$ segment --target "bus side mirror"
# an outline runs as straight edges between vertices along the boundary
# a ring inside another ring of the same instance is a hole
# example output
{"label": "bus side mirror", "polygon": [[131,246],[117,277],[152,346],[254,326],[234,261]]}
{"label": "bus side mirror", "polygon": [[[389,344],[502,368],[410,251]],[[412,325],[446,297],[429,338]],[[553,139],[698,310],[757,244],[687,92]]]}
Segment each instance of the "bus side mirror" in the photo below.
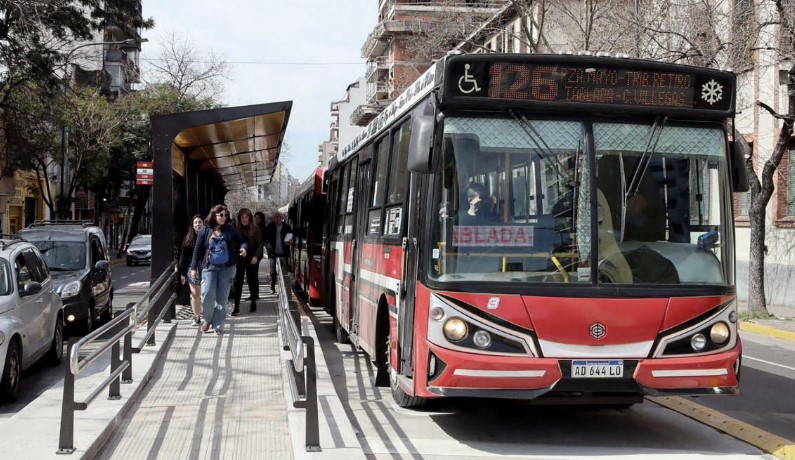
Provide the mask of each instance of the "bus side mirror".
{"label": "bus side mirror", "polygon": [[734,140],[732,143],[732,154],[730,160],[730,168],[732,176],[732,186],[734,192],[747,192],[749,188],[745,164],[746,158],[750,158],[753,153],[752,148],[745,139],[739,132],[735,131]]}
{"label": "bus side mirror", "polygon": [[431,115],[424,115],[415,117],[412,123],[411,139],[409,145],[409,153],[407,163],[408,171],[425,174],[432,173],[434,169],[433,157],[431,152],[434,134],[435,118]]}

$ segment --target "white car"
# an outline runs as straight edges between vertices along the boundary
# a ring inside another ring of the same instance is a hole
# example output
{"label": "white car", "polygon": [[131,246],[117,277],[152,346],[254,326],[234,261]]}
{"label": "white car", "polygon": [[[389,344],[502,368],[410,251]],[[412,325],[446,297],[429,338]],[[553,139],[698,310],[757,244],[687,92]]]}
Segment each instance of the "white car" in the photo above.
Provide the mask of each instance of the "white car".
{"label": "white car", "polygon": [[147,263],[151,264],[151,235],[137,235],[131,241],[126,253],[127,266],[137,265],[140,263]]}
{"label": "white car", "polygon": [[22,372],[43,357],[54,365],[60,364],[63,353],[63,307],[61,299],[53,290],[53,283],[47,266],[37,248],[32,244],[23,240],[0,239],[0,398],[4,401],[15,401],[18,396]]}

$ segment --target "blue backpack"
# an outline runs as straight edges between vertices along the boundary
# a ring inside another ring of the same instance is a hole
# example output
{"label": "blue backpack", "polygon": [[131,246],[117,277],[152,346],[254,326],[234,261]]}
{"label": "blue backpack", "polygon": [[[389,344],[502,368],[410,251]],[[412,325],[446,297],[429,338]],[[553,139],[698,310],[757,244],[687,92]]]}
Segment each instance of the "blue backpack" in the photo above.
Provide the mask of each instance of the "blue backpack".
{"label": "blue backpack", "polygon": [[209,242],[208,249],[209,256],[208,261],[210,265],[217,266],[225,266],[229,260],[229,244],[224,236],[219,237],[211,235]]}

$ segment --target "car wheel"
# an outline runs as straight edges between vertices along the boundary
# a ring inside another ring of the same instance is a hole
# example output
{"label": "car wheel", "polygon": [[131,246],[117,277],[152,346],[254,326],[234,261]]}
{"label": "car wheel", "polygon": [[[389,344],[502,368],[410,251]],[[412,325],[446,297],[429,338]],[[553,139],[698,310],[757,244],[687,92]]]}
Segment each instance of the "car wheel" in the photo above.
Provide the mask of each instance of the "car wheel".
{"label": "car wheel", "polygon": [[132,263],[130,259],[128,258],[126,261],[126,264],[128,267],[133,265],[132,264]]}
{"label": "car wheel", "polygon": [[112,298],[110,298],[107,304],[105,309],[102,313],[100,318],[103,325],[108,323],[112,318],[113,307],[112,304]]}
{"label": "car wheel", "polygon": [[5,364],[0,382],[0,397],[7,402],[13,402],[17,400],[19,393],[19,389],[22,372],[22,358],[19,346],[16,340],[12,340],[9,345],[5,360]]}
{"label": "car wheel", "polygon": [[55,366],[61,363],[63,354],[63,344],[64,340],[63,333],[63,319],[59,316],[56,321],[55,329],[53,335],[51,346],[47,353],[47,360],[50,365]]}
{"label": "car wheel", "polygon": [[84,330],[84,335],[88,334],[89,333],[93,330],[94,326],[94,316],[95,314],[93,305],[88,308]]}

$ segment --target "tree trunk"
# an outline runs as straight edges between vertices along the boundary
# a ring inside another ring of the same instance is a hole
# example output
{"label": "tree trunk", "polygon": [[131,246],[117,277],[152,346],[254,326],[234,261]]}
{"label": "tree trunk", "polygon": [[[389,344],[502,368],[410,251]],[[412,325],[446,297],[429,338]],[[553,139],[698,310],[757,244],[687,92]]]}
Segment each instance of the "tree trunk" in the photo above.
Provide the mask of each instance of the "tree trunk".
{"label": "tree trunk", "polygon": [[765,298],[764,283],[766,216],[766,208],[775,188],[774,178],[783,157],[789,150],[790,138],[793,132],[793,123],[795,119],[795,65],[788,71],[788,110],[786,115],[776,114],[767,104],[757,103],[775,117],[783,121],[776,145],[769,159],[761,164],[762,170],[759,179],[754,171],[752,158],[745,162],[751,188],[751,204],[749,212],[749,216],[751,227],[749,273],[749,313],[754,314],[769,314]]}
{"label": "tree trunk", "polygon": [[[765,295],[764,284],[765,233],[766,232],[765,223],[766,213],[765,215],[766,202],[762,203],[758,198],[760,189],[759,182],[754,175],[753,180],[756,186],[752,186],[751,193],[751,209],[749,210],[750,232],[749,276],[748,283],[748,309],[751,314],[768,314]],[[756,194],[753,190],[757,190]]]}

